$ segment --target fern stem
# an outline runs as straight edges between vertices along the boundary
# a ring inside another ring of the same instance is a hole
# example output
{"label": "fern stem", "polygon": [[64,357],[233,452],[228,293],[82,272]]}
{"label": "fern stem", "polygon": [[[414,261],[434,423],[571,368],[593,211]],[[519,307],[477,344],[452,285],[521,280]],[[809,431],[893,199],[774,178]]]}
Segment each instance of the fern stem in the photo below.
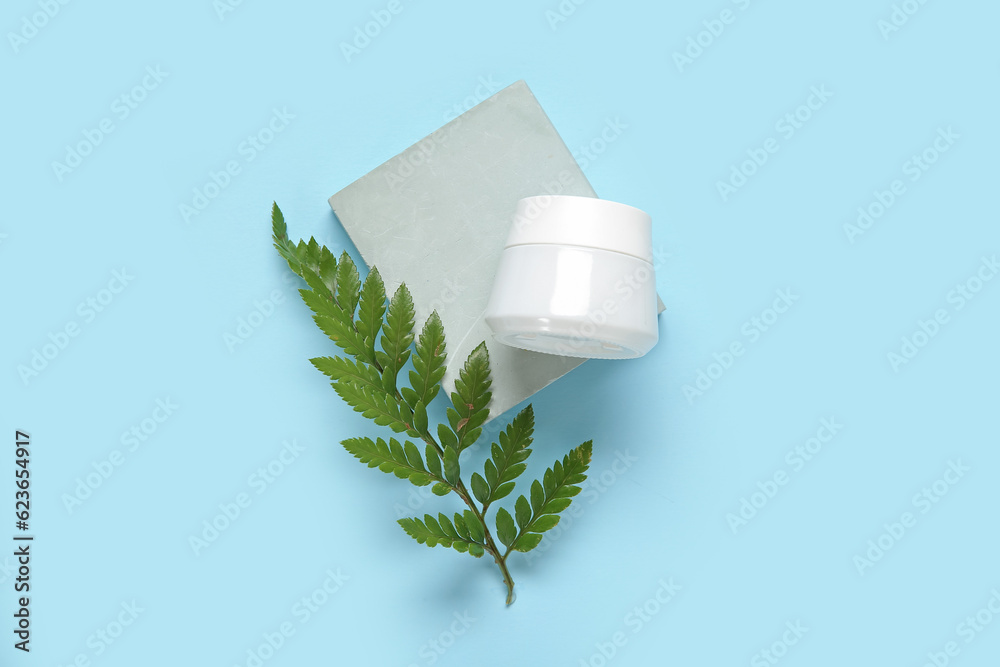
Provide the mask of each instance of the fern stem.
{"label": "fern stem", "polygon": [[[465,485],[463,480],[459,479],[458,485],[451,487],[454,491],[470,509],[483,528],[485,541],[484,547],[494,559],[500,570],[508,592],[506,605],[511,605],[514,600],[514,582],[505,562],[511,550],[501,556],[500,552],[485,520],[486,506],[481,510],[479,509]],[[443,451],[441,446],[432,435],[421,435],[422,440],[435,448],[438,453],[443,456]],[[400,401],[401,405],[406,406],[405,402]]]}
{"label": "fern stem", "polygon": [[495,555],[495,559],[502,573],[504,582],[507,587],[507,594],[506,603],[508,606],[512,604],[514,600],[514,583],[506,564],[506,557],[498,558]]}
{"label": "fern stem", "polygon": [[[489,504],[484,505],[481,510],[477,505],[465,484],[460,478],[457,485],[453,486],[449,485],[468,507],[483,527],[485,544],[484,548],[494,559],[502,575],[503,581],[507,588],[506,604],[509,606],[514,600],[514,582],[506,563],[507,558],[511,551],[510,547],[502,556],[491,533],[485,517]],[[429,432],[420,436],[421,440],[433,447],[439,456],[443,457],[444,453],[443,448]],[[395,400],[400,407],[409,417],[412,424],[413,409],[405,402],[397,389]]]}
{"label": "fern stem", "polygon": [[[421,434],[420,436],[423,441],[428,444],[434,447],[439,456],[443,456],[443,451],[441,447],[433,437],[433,436]],[[409,410],[409,407],[402,401],[400,401],[399,404]],[[412,422],[413,414],[411,409],[410,414],[411,424]]]}
{"label": "fern stem", "polygon": [[514,600],[514,582],[506,564],[506,558],[509,553],[501,556],[484,516],[476,505],[463,481],[459,479],[459,484],[454,488],[456,492],[466,504],[483,527],[485,540],[485,548],[494,559],[500,570],[508,592],[506,605],[510,605]]}

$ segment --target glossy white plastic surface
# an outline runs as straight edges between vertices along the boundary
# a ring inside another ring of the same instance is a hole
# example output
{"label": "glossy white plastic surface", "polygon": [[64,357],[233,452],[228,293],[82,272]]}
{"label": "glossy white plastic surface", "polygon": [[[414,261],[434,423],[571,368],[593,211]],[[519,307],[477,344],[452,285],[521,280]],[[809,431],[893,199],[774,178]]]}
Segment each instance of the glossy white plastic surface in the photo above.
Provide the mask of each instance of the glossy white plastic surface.
{"label": "glossy white plastic surface", "polygon": [[[648,215],[634,208],[594,199],[598,204],[584,216],[587,224],[577,230],[564,217],[568,211],[577,216],[587,207],[586,197],[552,197],[548,200],[574,199],[570,206],[550,205],[546,211],[559,213],[550,223],[544,212],[519,228],[516,219],[499,264],[485,318],[498,341],[518,348],[566,356],[609,359],[642,357],[658,340],[655,276],[652,264],[644,258],[650,254],[650,221]],[[624,212],[628,218],[624,232],[615,236],[616,212]],[[592,247],[611,238],[614,249]],[[518,214],[524,213],[526,200],[521,201]],[[533,240],[548,240],[543,243],[524,242]]]}
{"label": "glossy white plastic surface", "polygon": [[541,195],[521,199],[517,205],[517,210],[504,247],[528,244],[559,244],[597,248],[631,255],[652,262],[651,217],[640,209],[616,202],[589,197],[562,195]]}

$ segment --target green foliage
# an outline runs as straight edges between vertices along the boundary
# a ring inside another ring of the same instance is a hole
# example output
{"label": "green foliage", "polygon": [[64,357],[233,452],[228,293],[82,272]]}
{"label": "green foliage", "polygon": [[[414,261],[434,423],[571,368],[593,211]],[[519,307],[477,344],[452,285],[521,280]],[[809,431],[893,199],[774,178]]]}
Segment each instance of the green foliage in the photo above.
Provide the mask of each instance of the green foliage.
{"label": "green foliage", "polygon": [[386,310],[386,297],[384,285],[377,268],[372,267],[360,292],[360,305],[357,322],[357,329],[363,343],[366,355],[370,358],[375,358],[375,344],[381,329],[383,320]]}
{"label": "green foliage", "polygon": [[484,468],[484,477],[477,473],[473,474],[471,481],[476,498],[484,505],[484,511],[493,502],[509,495],[515,486],[514,480],[526,470],[524,462],[532,451],[527,447],[531,444],[534,427],[534,417],[531,404],[523,409],[499,436],[499,443],[493,443],[491,447],[492,457],[486,461]]}
{"label": "green foliage", "polygon": [[441,512],[436,519],[429,514],[425,514],[423,520],[416,518],[405,518],[398,521],[406,533],[422,544],[432,547],[439,545],[453,548],[462,553],[469,553],[477,558],[482,557],[486,551],[486,546],[483,542],[484,534],[481,529],[481,523],[468,509],[462,514],[455,513],[453,521]]}
{"label": "green foliage", "polygon": [[364,344],[355,327],[352,315],[339,307],[336,302],[320,295],[316,290],[300,289],[300,293],[304,301],[314,313],[313,319],[317,325],[328,337],[348,354],[371,364],[372,358],[365,354]]}
{"label": "green foliage", "polygon": [[451,395],[452,407],[447,409],[447,416],[451,427],[457,437],[457,448],[460,452],[475,442],[481,433],[481,426],[487,421],[489,414],[488,408],[492,395],[489,389],[492,383],[490,375],[489,355],[484,341],[471,352],[455,382],[455,390]]}
{"label": "green foliage", "polygon": [[411,345],[414,339],[413,330],[415,313],[411,296],[405,284],[399,286],[391,299],[380,342],[381,351],[376,352],[376,359],[383,372],[383,384],[387,392],[396,394],[396,379],[399,371],[409,358]]}
{"label": "green foliage", "polygon": [[515,541],[517,534],[517,528],[515,527],[514,520],[506,509],[501,507],[497,510],[496,519],[497,531],[498,537],[503,544],[508,547]]}
{"label": "green foliage", "polygon": [[332,384],[336,387],[337,381],[344,379],[361,386],[367,387],[374,391],[384,391],[381,382],[381,377],[377,370],[373,367],[346,357],[319,357],[310,360],[316,368],[333,380]]}
{"label": "green foliage", "polygon": [[435,310],[428,318],[417,341],[413,362],[414,370],[409,372],[410,387],[404,387],[401,392],[408,405],[415,407],[418,403],[429,404],[436,396],[440,388],[440,382],[444,375],[446,354],[443,324]]}
{"label": "green foliage", "polygon": [[348,380],[341,379],[334,386],[335,390],[342,399],[356,411],[361,413],[367,418],[382,426],[388,426],[396,433],[405,432],[412,437],[420,437],[420,433],[413,428],[407,420],[412,421],[412,414],[404,414],[404,409],[395,399],[382,389],[373,389]]}
{"label": "green foliage", "polygon": [[[337,302],[345,313],[349,313],[352,318],[359,302],[361,285],[358,270],[345,250],[340,259],[339,266],[336,265],[336,277],[335,282]],[[321,270],[325,264],[321,263]],[[328,280],[324,278],[324,284]]]}
{"label": "green foliage", "polygon": [[439,468],[436,474],[425,466],[417,446],[408,440],[401,444],[392,437],[387,444],[381,437],[376,441],[366,438],[351,438],[341,442],[346,450],[371,468],[377,468],[386,473],[391,473],[402,479],[407,479],[417,486],[426,486],[433,481],[442,482]]}
{"label": "green foliage", "polygon": [[[410,440],[359,437],[343,440],[343,447],[363,463],[422,487],[429,485],[436,496],[456,495],[467,507],[450,518],[442,513],[398,520],[404,531],[419,543],[434,546],[441,545],[478,558],[487,553],[496,561],[508,590],[508,605],[513,601],[513,583],[506,562],[512,551],[527,551],[538,545],[544,532],[554,527],[584,480],[591,456],[591,442],[578,446],[531,484],[529,497],[519,496],[513,506],[514,514],[501,506],[495,513],[496,537],[506,550],[497,545],[485,519],[491,504],[510,496],[518,479],[525,471],[534,429],[534,414],[530,405],[521,411],[491,445],[482,473],[470,477],[471,492],[461,477],[460,453],[477,442],[489,417],[491,377],[489,354],[484,341],[472,351],[459,371],[446,413],[447,421],[433,427],[428,421],[428,407],[440,392],[447,365],[444,325],[436,312],[432,312],[415,338],[415,307],[406,285],[400,285],[388,301],[384,282],[374,266],[362,282],[357,268],[346,251],[338,258],[312,238],[307,242],[290,243],[284,218],[276,203],[272,209],[273,243],[280,254],[309,287],[299,290],[317,325],[346,355],[311,358],[312,365],[329,378],[337,394],[352,408],[377,424],[424,442],[423,452]],[[408,386],[398,386],[399,374],[412,356],[412,370],[407,374]]]}
{"label": "green foliage", "polygon": [[556,461],[553,466],[545,471],[541,483],[537,480],[531,483],[530,501],[523,495],[518,498],[515,504],[515,512],[518,528],[517,536],[507,546],[514,550],[526,552],[536,547],[542,538],[541,534],[557,525],[559,521],[558,514],[571,505],[572,500],[581,490],[580,486],[585,480],[592,453],[592,441],[587,441],[567,454],[562,461]]}

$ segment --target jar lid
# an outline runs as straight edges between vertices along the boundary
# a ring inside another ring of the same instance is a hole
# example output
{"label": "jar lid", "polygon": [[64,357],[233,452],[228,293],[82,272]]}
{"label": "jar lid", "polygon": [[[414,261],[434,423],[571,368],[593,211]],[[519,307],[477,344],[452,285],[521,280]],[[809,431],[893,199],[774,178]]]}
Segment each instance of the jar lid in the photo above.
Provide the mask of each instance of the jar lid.
{"label": "jar lid", "polygon": [[580,246],[607,250],[627,254],[652,263],[651,217],[640,209],[616,202],[589,197],[562,195],[539,195],[518,200],[517,209],[505,247],[532,244],[551,244]]}

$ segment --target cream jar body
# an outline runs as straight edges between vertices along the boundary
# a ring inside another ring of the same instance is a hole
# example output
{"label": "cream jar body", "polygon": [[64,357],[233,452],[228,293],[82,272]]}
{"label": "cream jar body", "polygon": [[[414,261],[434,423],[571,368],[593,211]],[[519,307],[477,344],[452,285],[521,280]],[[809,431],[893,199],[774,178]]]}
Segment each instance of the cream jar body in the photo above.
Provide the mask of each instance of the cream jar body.
{"label": "cream jar body", "polygon": [[565,356],[595,358],[630,358],[642,356],[658,342],[655,276],[651,260],[651,220],[647,214],[632,207],[594,198],[561,196],[541,196],[521,200],[494,279],[493,290],[484,316],[499,342],[519,348]]}

